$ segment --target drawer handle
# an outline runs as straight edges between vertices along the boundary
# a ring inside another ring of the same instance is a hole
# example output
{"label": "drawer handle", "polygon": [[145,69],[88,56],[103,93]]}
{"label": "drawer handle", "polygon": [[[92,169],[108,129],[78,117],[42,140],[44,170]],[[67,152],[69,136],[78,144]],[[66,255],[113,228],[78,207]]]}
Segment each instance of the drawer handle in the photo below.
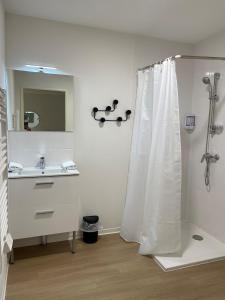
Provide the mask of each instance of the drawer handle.
{"label": "drawer handle", "polygon": [[52,181],[44,181],[42,182],[37,182],[34,184],[39,185],[52,185],[55,183]]}
{"label": "drawer handle", "polygon": [[49,214],[53,214],[54,212],[54,210],[44,210],[42,211],[38,211],[37,210],[36,215],[42,215]]}

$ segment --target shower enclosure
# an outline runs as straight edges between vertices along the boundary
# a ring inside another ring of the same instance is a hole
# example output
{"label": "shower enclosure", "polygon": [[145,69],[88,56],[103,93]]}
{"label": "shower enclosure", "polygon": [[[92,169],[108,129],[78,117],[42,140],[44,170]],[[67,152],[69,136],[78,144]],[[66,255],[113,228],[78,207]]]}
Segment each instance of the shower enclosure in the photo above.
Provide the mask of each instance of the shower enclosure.
{"label": "shower enclosure", "polygon": [[[152,254],[156,262],[166,271],[218,260],[225,259],[225,231],[224,204],[225,185],[223,181],[225,174],[225,145],[223,127],[225,116],[225,57],[186,56],[178,55],[139,70],[138,97],[145,100],[137,102],[130,170],[128,182],[127,197],[121,232],[121,236],[126,240],[140,242],[140,254]],[[187,131],[184,125],[185,116],[190,115],[196,116],[196,128],[192,131]],[[139,138],[150,125],[150,136]],[[143,165],[143,158],[149,150],[150,154]],[[132,219],[137,218],[137,223],[127,217],[131,211]],[[134,174],[141,172],[139,178],[134,179]],[[177,133],[177,121],[179,121],[179,139]],[[163,109],[163,101],[167,105],[167,109]],[[177,99],[179,106],[178,111],[176,105]],[[173,130],[166,131],[166,126]],[[135,127],[139,126],[137,131],[135,135]],[[143,128],[139,127],[143,121]],[[176,67],[173,71],[173,62]],[[167,62],[172,66],[167,67]],[[140,144],[141,151],[137,148]],[[147,75],[153,70],[153,74]],[[161,105],[157,104],[157,98]],[[170,156],[176,152],[176,156]],[[157,165],[151,161],[157,161]],[[156,85],[161,81],[160,86]],[[139,151],[139,156],[135,157]],[[158,152],[162,152],[160,157]],[[159,172],[159,168],[164,169]],[[164,221],[167,226],[163,226]],[[179,114],[177,118],[177,110]]]}

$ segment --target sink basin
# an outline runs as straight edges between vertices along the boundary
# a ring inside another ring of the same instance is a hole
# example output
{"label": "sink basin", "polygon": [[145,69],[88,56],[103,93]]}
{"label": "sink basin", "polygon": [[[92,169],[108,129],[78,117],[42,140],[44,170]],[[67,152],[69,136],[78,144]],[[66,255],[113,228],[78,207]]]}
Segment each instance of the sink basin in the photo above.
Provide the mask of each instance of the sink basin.
{"label": "sink basin", "polygon": [[65,170],[60,167],[61,166],[58,166],[54,167],[47,167],[44,169],[35,168],[33,167],[25,168],[21,171],[17,172],[8,172],[8,178],[16,178],[35,177],[41,177],[62,176],[66,176],[79,175],[79,171],[77,169],[75,170]]}

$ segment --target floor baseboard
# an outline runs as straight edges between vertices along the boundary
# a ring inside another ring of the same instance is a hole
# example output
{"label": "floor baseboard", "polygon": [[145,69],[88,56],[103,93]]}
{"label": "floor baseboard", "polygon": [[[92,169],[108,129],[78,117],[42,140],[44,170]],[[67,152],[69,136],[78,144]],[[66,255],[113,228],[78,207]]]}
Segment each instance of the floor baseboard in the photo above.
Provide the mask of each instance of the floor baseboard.
{"label": "floor baseboard", "polygon": [[[34,238],[30,238],[17,240],[14,241],[14,248],[19,248],[21,247],[38,245],[41,243],[41,238],[39,237],[32,237]],[[61,234],[49,235],[47,241],[48,243],[52,243],[61,241],[70,240],[72,239],[72,233],[65,233]],[[113,228],[106,228],[99,231],[99,235],[102,235],[115,234],[120,232],[120,227],[117,227]],[[80,231],[78,231],[76,237],[78,239],[80,239],[82,236],[82,232]]]}

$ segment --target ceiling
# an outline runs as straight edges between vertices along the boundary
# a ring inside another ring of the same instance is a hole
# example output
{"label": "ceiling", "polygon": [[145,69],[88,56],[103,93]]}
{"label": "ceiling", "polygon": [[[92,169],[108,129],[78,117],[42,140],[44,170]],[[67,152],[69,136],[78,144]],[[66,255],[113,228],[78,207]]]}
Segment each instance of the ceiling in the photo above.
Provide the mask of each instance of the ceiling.
{"label": "ceiling", "polygon": [[192,43],[195,43],[215,33],[225,29],[225,0],[129,0],[4,0],[6,11],[11,13],[42,18],[70,23],[77,24],[123,32],[138,34],[176,41]]}

